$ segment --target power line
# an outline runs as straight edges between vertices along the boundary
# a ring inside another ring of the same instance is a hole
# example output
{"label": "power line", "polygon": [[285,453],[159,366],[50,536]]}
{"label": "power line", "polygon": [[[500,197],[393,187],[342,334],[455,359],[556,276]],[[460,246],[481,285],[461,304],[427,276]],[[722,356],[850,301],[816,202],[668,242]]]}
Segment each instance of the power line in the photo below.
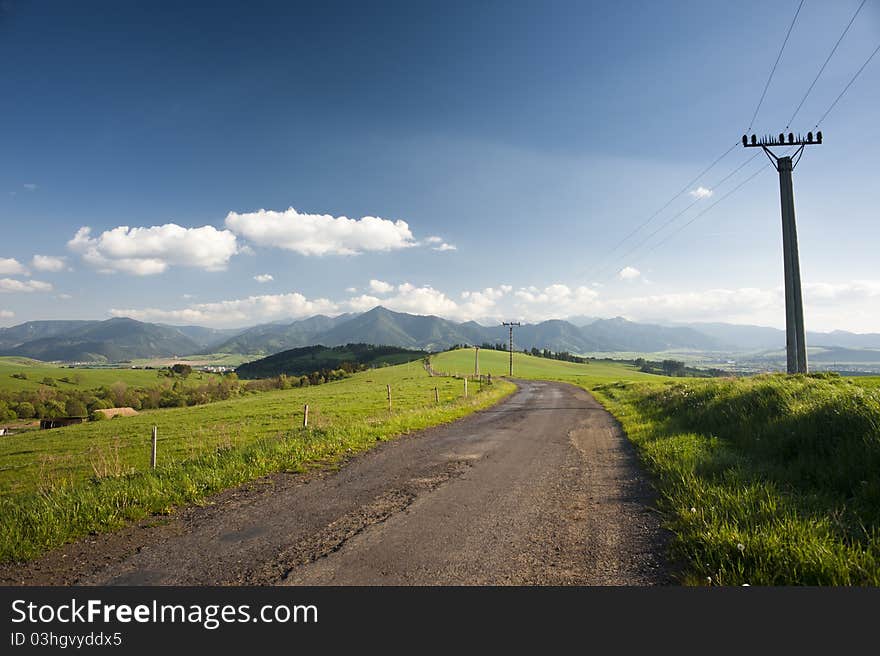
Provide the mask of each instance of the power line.
{"label": "power line", "polygon": [[797,18],[804,3],[804,0],[801,0],[786,34],[786,35],[766,83],[749,125],[745,132],[749,132],[753,126],[770,84],[778,65]]}
{"label": "power line", "polygon": [[[655,230],[648,235],[638,244],[618,259],[622,261],[640,248],[660,232],[671,224],[678,218],[683,215],[695,205],[700,202],[701,198],[697,198],[683,209],[668,219]],[[711,187],[712,190],[716,189],[722,185],[757,157],[761,153],[756,153],[751,156]]]}
{"label": "power line", "polygon": [[799,112],[803,105],[809,95],[842,41],[853,24],[856,18],[868,0],[863,0],[845,28],[813,80],[794,112],[788,122],[785,129],[787,130]]}
{"label": "power line", "polygon": [[880,50],[880,45],[875,49],[854,75],[834,101],[822,116],[815,124],[814,129],[819,127],[822,122],[832,110],[865,68]]}
{"label": "power line", "polygon": [[736,141],[732,146],[719,156],[665,203],[661,208],[657,210],[643,222],[638,225],[612,248],[606,253],[606,257],[598,268],[594,269],[593,273],[598,273],[605,269],[608,264],[613,261],[610,257],[615,251],[665,210],[676,200],[687,191],[691,188],[691,186],[712,169],[738,146],[740,142]]}
{"label": "power line", "polygon": [[[733,145],[720,155],[708,166],[690,181],[664,204],[661,208],[657,210],[643,222],[639,224],[608,251],[602,263],[591,272],[595,274],[604,270],[613,259],[609,257],[632,237],[650,223],[701,178],[722,160],[740,144],[737,140]],[[750,131],[759,111],[776,70],[795,23],[805,0],[801,0],[793,18],[764,88],[748,128],[746,132]]]}
{"label": "power line", "polygon": [[[620,257],[618,261],[622,261],[640,248],[673,222],[678,218],[683,215],[702,199],[698,198],[683,209],[671,217],[628,252]],[[722,185],[757,157],[761,153],[756,153],[744,161],[732,171],[710,188],[716,189]],[[651,249],[642,255],[646,255]]]}
{"label": "power line", "polygon": [[674,236],[689,226],[716,206],[727,198],[735,193],[753,179],[765,169],[765,165],[763,162],[760,167],[756,170],[747,178],[741,182],[735,187],[711,205],[700,212],[687,222],[671,233],[665,238],[656,244],[644,254],[646,255],[652,252],[667,242]]}

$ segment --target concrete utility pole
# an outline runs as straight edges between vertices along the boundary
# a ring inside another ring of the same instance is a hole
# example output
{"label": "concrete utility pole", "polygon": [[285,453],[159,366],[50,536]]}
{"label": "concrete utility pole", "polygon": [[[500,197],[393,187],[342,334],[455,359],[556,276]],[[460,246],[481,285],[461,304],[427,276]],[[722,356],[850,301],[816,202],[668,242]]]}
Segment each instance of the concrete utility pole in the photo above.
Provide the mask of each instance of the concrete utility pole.
{"label": "concrete utility pole", "polygon": [[513,328],[516,326],[521,326],[521,322],[503,322],[502,326],[503,325],[509,327],[509,375],[512,376],[513,354]]}
{"label": "concrete utility pole", "polygon": [[[787,141],[783,133],[775,137],[764,137],[759,141],[753,134],[750,141],[747,135],[743,135],[742,142],[744,147],[761,147],[779,173],[782,223],[785,288],[787,367],[788,373],[808,373],[808,367],[802,297],[792,175],[793,170],[799,162],[805,145],[818,145],[822,143],[822,132],[818,131],[815,140],[813,133],[809,132],[806,139],[789,132]],[[792,156],[778,157],[770,150],[769,146],[800,146]]]}

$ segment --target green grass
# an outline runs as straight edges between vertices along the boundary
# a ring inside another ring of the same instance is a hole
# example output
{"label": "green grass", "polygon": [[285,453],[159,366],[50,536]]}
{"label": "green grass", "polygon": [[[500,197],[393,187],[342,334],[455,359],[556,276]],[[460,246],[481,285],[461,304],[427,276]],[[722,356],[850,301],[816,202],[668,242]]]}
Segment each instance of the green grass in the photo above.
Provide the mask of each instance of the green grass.
{"label": "green grass", "polygon": [[[880,377],[857,377],[765,375],[745,378],[681,379],[641,374],[618,363],[570,364],[515,354],[514,373],[519,376],[573,382],[589,390],[615,415],[636,446],[643,464],[653,473],[666,526],[674,533],[672,558],[683,566],[682,583],[698,585],[880,585]],[[434,368],[473,366],[473,350],[463,350],[434,357]],[[506,369],[506,353],[480,351],[481,369]]]}
{"label": "green grass", "polygon": [[[554,360],[514,352],[513,376],[521,378],[563,380],[577,384],[592,385],[604,382],[623,380],[659,380],[658,376],[641,372],[633,366],[619,362],[600,360],[593,361],[583,364]],[[474,349],[460,349],[437,354],[430,359],[435,370],[453,373],[474,374]],[[490,349],[480,349],[479,354],[480,373],[485,374],[490,373],[495,377],[508,375],[509,353]]]}
{"label": "green grass", "polygon": [[[153,513],[166,513],[176,506],[201,502],[212,493],[279,470],[302,470],[311,464],[331,462],[401,434],[453,420],[491,404],[512,391],[513,386],[502,380],[480,394],[471,382],[469,399],[462,399],[463,381],[428,376],[419,362],[363,372],[347,379],[312,387],[262,393],[207,405],[145,412],[141,415],[46,431],[23,433],[0,440],[0,562],[31,558],[92,531],[108,531]],[[159,430],[157,470],[149,470],[150,432],[154,424]],[[310,428],[301,428],[303,404],[310,404]],[[388,411],[386,395],[386,385],[392,385],[393,411]],[[435,405],[433,387],[439,387],[441,403]]]}
{"label": "green grass", "polygon": [[[25,390],[35,390],[40,387],[44,378],[52,378],[59,390],[63,391],[92,389],[104,386],[109,386],[118,381],[124,382],[131,387],[152,387],[168,379],[159,375],[157,370],[106,367],[102,368],[70,368],[20,357],[0,357],[0,390],[16,391]],[[215,374],[203,374],[196,372],[185,383],[189,385],[202,383]],[[25,375],[26,379],[17,378],[12,375],[21,373]],[[66,378],[71,382],[62,382],[60,378]]]}
{"label": "green grass", "polygon": [[631,440],[638,445],[643,459],[657,477],[663,513],[675,535],[675,555],[687,565],[684,582],[729,585],[880,585],[880,394],[845,379],[766,375],[746,379],[678,382],[652,386],[636,383],[602,385],[594,392],[621,421]]}

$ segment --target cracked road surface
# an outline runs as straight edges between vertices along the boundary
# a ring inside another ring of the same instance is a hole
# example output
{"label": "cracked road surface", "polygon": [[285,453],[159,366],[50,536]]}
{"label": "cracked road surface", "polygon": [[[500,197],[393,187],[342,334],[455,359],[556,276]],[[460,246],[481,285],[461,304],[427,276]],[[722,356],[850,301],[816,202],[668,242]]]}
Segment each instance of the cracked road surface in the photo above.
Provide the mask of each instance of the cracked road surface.
{"label": "cracked road surface", "polygon": [[436,584],[591,585],[651,585],[671,582],[664,557],[666,537],[653,506],[653,492],[639,468],[633,449],[612,417],[584,390],[567,384],[518,380],[518,391],[499,404],[454,423],[394,439],[352,458],[336,471],[301,474],[279,474],[213,497],[210,505],[185,509],[163,524],[145,522],[113,534],[95,536],[60,549],[39,560],[0,571],[0,581],[8,583],[166,585],[232,584],[285,585],[432,585]]}

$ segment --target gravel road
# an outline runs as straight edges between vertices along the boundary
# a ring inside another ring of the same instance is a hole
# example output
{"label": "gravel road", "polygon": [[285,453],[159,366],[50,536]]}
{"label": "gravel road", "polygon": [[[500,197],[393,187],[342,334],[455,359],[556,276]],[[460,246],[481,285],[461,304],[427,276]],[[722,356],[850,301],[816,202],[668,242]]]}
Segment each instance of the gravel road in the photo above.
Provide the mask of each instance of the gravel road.
{"label": "gravel road", "polygon": [[0,568],[0,583],[14,584],[239,585],[433,585],[437,584],[588,585],[651,585],[671,582],[664,556],[667,537],[653,508],[653,493],[638,465],[634,451],[613,418],[584,390],[561,383],[518,381],[518,391],[498,405],[454,423],[394,439],[349,460],[336,470],[302,474],[279,474],[216,496],[209,505],[185,509],[166,521],[149,520],[109,535],[92,536],[31,563]]}

